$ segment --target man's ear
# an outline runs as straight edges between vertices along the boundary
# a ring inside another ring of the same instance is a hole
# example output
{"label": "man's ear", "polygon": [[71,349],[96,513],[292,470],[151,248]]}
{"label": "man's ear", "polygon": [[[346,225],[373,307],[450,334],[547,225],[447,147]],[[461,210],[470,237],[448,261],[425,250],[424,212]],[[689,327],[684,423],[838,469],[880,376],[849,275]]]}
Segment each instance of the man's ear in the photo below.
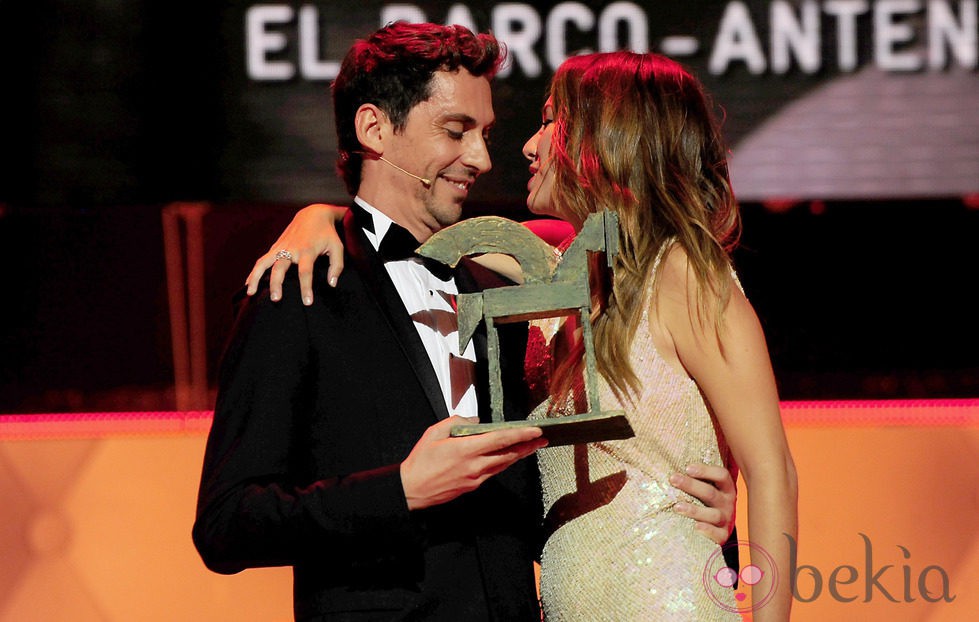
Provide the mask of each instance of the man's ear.
{"label": "man's ear", "polygon": [[354,123],[358,140],[365,151],[379,155],[383,155],[384,149],[384,139],[390,126],[390,121],[385,113],[375,105],[367,103],[360,106],[355,115]]}

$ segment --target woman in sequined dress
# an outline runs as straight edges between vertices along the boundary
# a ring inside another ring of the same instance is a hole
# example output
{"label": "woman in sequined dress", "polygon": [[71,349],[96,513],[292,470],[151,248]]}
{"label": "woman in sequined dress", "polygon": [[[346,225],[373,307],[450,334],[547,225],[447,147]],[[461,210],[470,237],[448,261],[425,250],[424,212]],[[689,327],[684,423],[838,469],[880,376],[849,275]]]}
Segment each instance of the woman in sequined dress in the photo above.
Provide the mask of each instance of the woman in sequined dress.
{"label": "woman in sequined dress", "polygon": [[[548,620],[695,620],[736,619],[748,606],[738,601],[719,559],[717,545],[695,533],[690,520],[669,510],[678,502],[699,503],[665,485],[676,466],[696,460],[742,469],[748,490],[748,519],[753,554],[750,569],[762,572],[741,576],[752,585],[755,619],[787,620],[790,606],[788,534],[796,538],[796,476],[780,419],[777,393],[762,329],[732,270],[729,256],[741,224],[728,175],[725,149],[702,87],[682,66],[659,55],[621,52],[582,56],[555,74],[540,129],[523,148],[531,162],[528,205],[532,212],[560,216],[578,230],[589,214],[602,209],[616,210],[620,221],[620,247],[612,275],[604,275],[596,261],[592,270],[594,338],[603,409],[625,409],[637,434],[631,439],[541,450],[539,455],[549,536],[542,557],[541,592]],[[549,401],[534,416],[553,416],[580,410],[581,344],[567,324],[551,334],[542,325],[535,356],[528,357],[528,379],[548,388]],[[547,356],[562,347],[564,356]]]}
{"label": "woman in sequined dress", "polygon": [[[738,620],[747,607],[737,600],[717,544],[696,531],[693,520],[672,510],[678,504],[700,505],[700,501],[669,486],[669,476],[691,462],[703,462],[743,472],[747,487],[753,573],[740,577],[751,586],[755,619],[787,620],[790,606],[788,535],[796,538],[796,478],[779,415],[777,392],[762,330],[732,271],[729,253],[735,244],[740,222],[720,133],[700,84],[678,64],[658,55],[621,52],[572,57],[555,73],[540,129],[523,147],[533,176],[528,184],[528,207],[535,213],[560,217],[578,231],[588,214],[607,208],[619,213],[620,249],[611,275],[593,264],[593,319],[602,408],[626,410],[637,435],[632,439],[541,450],[539,454],[549,537],[542,555],[541,592],[547,620]],[[581,399],[582,347],[575,325],[537,323],[528,353],[527,374],[546,400],[533,416],[544,417],[570,413]],[[519,267],[504,257],[487,258],[498,270],[519,279]]]}

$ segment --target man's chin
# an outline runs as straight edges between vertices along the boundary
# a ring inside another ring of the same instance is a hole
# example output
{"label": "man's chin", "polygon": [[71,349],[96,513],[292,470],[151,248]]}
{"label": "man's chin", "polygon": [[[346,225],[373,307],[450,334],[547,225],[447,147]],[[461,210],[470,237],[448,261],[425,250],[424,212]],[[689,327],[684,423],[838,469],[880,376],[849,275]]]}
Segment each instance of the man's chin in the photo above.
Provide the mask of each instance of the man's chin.
{"label": "man's chin", "polygon": [[457,223],[460,219],[462,214],[462,203],[461,201],[450,206],[447,206],[440,210],[435,215],[437,221],[441,228],[447,227]]}

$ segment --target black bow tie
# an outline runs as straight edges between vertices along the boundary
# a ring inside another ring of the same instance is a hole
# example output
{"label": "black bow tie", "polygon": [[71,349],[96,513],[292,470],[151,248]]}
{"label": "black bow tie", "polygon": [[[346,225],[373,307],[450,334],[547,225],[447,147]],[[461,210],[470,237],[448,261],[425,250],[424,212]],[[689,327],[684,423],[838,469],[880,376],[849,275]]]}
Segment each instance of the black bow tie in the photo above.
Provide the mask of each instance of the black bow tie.
{"label": "black bow tie", "polygon": [[[452,276],[451,268],[437,261],[422,257],[414,252],[421,245],[409,231],[392,221],[377,250],[383,262],[403,260],[413,258],[421,259],[426,268],[435,276],[441,280],[446,281]],[[354,202],[353,209],[355,221],[365,230],[375,234],[373,217],[364,209]]]}

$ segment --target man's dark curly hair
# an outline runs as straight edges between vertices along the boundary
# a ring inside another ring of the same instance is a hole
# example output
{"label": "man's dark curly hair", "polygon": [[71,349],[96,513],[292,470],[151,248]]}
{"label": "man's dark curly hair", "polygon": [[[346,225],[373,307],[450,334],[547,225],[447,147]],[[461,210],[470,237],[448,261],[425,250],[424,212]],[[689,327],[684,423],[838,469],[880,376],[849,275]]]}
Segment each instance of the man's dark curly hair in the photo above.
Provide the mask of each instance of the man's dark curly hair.
{"label": "man's dark curly hair", "polygon": [[338,75],[332,84],[335,122],[338,140],[337,169],[351,195],[355,195],[361,182],[361,146],[357,138],[354,120],[357,109],[365,103],[375,104],[388,115],[397,131],[404,130],[410,109],[431,97],[431,81],[435,72],[465,69],[474,76],[492,78],[500,68],[505,57],[505,50],[492,34],[475,34],[460,25],[444,26],[430,23],[416,24],[396,22],[382,28],[367,38],[356,41],[344,58]]}

